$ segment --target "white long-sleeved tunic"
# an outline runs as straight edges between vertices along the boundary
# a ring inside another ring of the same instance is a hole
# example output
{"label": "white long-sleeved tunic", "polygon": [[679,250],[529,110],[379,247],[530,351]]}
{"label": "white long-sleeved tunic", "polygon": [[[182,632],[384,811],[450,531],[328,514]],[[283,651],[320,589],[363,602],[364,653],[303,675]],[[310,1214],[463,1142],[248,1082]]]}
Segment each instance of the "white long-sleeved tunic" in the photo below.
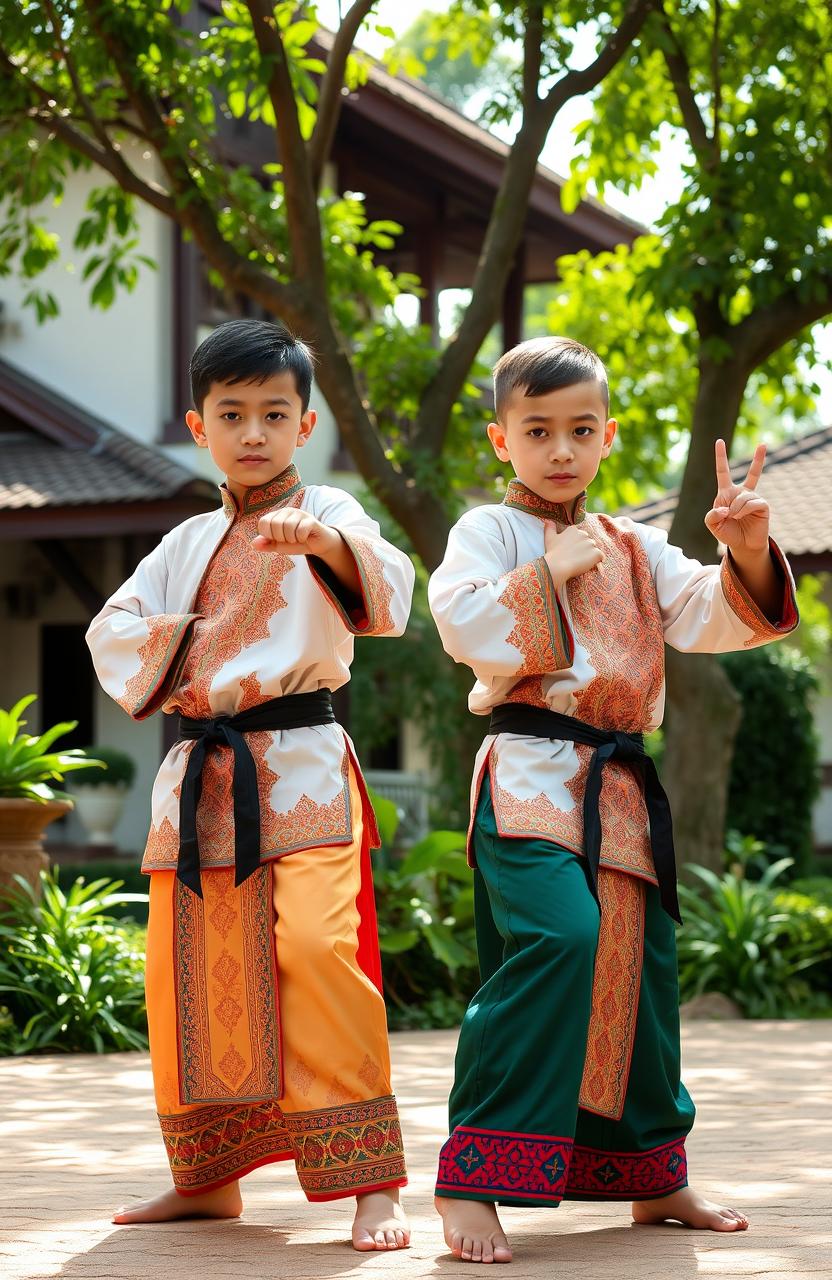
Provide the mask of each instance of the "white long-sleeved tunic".
{"label": "white long-sleeved tunic", "polygon": [[[761,645],[790,632],[798,623],[793,580],[784,556],[772,541],[770,550],[783,579],[783,607],[776,623],[767,619],[745,590],[727,553],[719,565],[701,565],[668,543],[665,532],[626,518],[587,513],[583,496],[571,516],[564,505],[548,502],[513,480],[502,504],[478,507],[464,514],[450,534],[446,556],[429,583],[429,603],[447,653],[471,667],[476,678],[468,703],[474,713],[485,715],[496,705],[514,701],[547,707],[608,730],[647,733],[661,724],[664,706],[664,643],[686,652],[722,652]],[[506,836],[541,838],[581,852],[583,794],[592,748],[554,739],[503,734],[486,736],[476,759],[472,787],[472,817],[487,768],[498,830]],[[605,765],[600,807],[603,835],[600,863],[655,882],[643,790],[636,771],[614,759]],[[544,520],[559,525],[585,521],[604,549],[604,562],[556,591],[544,557]]]}
{"label": "white long-sleeved tunic", "polygon": [[[328,688],[334,691],[348,681],[355,635],[392,636],[403,633],[409,612],[415,570],[407,556],[381,537],[378,526],[349,493],[327,486],[304,486],[293,465],[267,485],[250,488],[241,504],[223,487],[221,509],[191,518],[165,536],[91,623],[87,638],[101,685],[133,718],[142,719],[160,708],[197,718],[231,715],[273,698]],[[257,731],[245,737],[257,767],[261,813],[261,858],[277,858],[300,848],[350,842],[353,830],[348,773],[350,761],[356,766],[349,738],[337,723],[282,731]],[[355,560],[362,586],[362,599],[352,599],[319,559],[256,552],[251,546],[262,514],[286,505],[300,508],[341,532]],[[213,749],[205,762],[198,828],[202,867],[234,865],[234,841],[231,750]],[[144,871],[175,868],[179,849],[179,793],[192,741],[175,743],[160,767],[152,792],[152,822],[143,863]]]}

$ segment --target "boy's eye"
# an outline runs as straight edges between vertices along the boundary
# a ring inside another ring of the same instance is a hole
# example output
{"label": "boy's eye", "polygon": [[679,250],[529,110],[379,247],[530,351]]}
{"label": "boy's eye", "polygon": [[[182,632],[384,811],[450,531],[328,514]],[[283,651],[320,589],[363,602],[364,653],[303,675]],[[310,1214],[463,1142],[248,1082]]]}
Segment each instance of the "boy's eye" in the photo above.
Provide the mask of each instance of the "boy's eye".
{"label": "boy's eye", "polygon": [[541,427],[534,427],[527,433],[531,437],[537,439],[543,438],[547,434],[545,428]]}
{"label": "boy's eye", "polygon": [[582,425],[575,428],[575,434],[580,436],[593,434],[593,428],[588,426]]}
{"label": "boy's eye", "polygon": [[228,411],[222,415],[222,418],[230,422],[240,420],[240,415],[235,411]]}
{"label": "boy's eye", "polygon": [[279,411],[271,411],[267,416],[267,420],[274,421],[284,419],[286,415],[285,415]]}

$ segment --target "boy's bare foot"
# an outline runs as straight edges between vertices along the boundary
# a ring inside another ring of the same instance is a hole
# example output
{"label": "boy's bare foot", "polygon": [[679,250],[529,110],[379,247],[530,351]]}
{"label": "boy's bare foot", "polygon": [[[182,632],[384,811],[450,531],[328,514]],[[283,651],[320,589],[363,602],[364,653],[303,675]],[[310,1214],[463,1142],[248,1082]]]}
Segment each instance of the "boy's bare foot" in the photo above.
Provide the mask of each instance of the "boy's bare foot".
{"label": "boy's bare foot", "polygon": [[479,1263],[509,1263],[512,1259],[512,1252],[501,1226],[494,1203],[452,1198],[435,1197],[435,1205],[444,1222],[444,1238],[453,1255],[461,1260]]}
{"label": "boy's bare foot", "polygon": [[173,1187],[155,1198],[116,1211],[112,1218],[113,1223],[122,1224],[163,1222],[196,1217],[220,1218],[238,1218],[243,1210],[239,1182],[235,1181],[222,1187],[199,1195],[183,1196]]}
{"label": "boy's bare foot", "polygon": [[398,1187],[357,1196],[357,1205],[352,1230],[352,1244],[357,1251],[394,1250],[410,1247],[410,1226],[399,1200]]}
{"label": "boy's bare foot", "polygon": [[669,1220],[676,1220],[692,1228],[731,1232],[746,1230],[750,1224],[747,1217],[739,1211],[712,1203],[688,1186],[660,1199],[634,1202],[632,1206],[633,1221],[642,1224],[654,1224]]}

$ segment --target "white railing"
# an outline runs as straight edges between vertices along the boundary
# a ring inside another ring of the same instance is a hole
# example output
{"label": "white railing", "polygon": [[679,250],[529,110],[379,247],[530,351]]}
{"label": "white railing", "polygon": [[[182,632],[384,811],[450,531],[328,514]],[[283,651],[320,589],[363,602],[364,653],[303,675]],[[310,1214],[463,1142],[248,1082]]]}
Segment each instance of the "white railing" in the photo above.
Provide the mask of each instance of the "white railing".
{"label": "white railing", "polygon": [[405,773],[397,770],[367,770],[364,775],[368,786],[395,805],[399,814],[399,826],[396,843],[408,846],[423,838],[429,831],[429,784],[422,775]]}

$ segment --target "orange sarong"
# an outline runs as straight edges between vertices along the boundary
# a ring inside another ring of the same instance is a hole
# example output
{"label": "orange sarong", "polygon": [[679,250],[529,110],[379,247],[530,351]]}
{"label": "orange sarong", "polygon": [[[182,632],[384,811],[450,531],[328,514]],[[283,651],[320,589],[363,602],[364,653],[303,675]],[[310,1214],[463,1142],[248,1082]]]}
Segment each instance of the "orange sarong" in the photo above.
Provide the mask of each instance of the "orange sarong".
{"label": "orange sarong", "polygon": [[237,890],[232,867],[202,871],[203,901],[177,882],[174,871],[152,872],[147,957],[147,997],[152,1067],[159,1118],[176,1189],[185,1195],[206,1192],[273,1161],[294,1158],[301,1186],[310,1200],[337,1198],[404,1184],[406,1178],[398,1113],[391,1089],[385,1005],[380,990],[380,969],[362,796],[353,770],[349,773],[354,827],[352,844],[303,849],[265,864]]}

